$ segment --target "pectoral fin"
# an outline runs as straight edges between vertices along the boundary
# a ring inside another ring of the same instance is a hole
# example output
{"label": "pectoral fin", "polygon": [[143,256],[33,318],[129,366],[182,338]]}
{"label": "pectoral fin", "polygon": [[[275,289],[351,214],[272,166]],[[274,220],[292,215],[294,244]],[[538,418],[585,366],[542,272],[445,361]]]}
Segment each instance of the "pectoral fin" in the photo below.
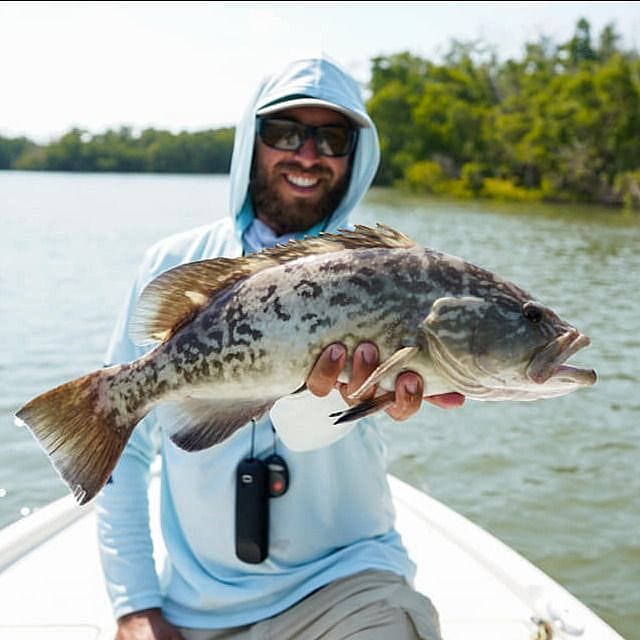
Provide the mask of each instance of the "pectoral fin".
{"label": "pectoral fin", "polygon": [[376,368],[356,391],[349,396],[353,399],[358,399],[374,386],[379,383],[382,378],[390,373],[395,369],[399,369],[404,366],[418,351],[418,347],[405,347],[398,350]]}
{"label": "pectoral fin", "polygon": [[334,422],[334,426],[359,419],[382,410],[395,402],[395,392],[391,391],[353,406],[346,410],[329,414],[332,417],[338,417]]}
{"label": "pectoral fin", "polygon": [[173,425],[171,439],[177,446],[187,451],[198,451],[220,443],[227,439],[238,429],[245,425],[253,419],[259,419],[274,403],[277,398],[257,399],[250,401],[234,399],[213,401],[208,399],[190,398],[158,409],[162,416],[163,421]]}

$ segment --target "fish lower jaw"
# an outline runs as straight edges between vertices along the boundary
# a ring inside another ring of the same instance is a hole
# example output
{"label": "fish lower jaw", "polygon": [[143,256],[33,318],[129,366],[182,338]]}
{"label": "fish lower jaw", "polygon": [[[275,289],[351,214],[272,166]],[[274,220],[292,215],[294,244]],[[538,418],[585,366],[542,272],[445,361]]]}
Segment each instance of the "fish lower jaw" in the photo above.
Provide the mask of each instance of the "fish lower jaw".
{"label": "fish lower jaw", "polygon": [[589,375],[580,374],[576,372],[589,371],[595,382],[595,373],[591,370],[579,370],[564,363],[578,351],[590,344],[590,339],[575,329],[571,329],[554,340],[549,344],[532,359],[526,371],[527,376],[533,383],[542,384],[557,374],[573,371],[577,377],[588,379]]}
{"label": "fish lower jaw", "polygon": [[570,365],[561,365],[552,375],[549,379],[555,382],[564,382],[578,386],[593,386],[597,380],[597,373],[592,369],[586,369],[580,368]]}

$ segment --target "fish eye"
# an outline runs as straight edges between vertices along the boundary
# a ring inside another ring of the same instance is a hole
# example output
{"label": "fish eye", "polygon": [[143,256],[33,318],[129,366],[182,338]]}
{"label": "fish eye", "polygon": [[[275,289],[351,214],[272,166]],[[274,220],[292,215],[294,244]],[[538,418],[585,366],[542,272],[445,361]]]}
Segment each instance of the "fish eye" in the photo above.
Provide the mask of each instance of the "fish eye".
{"label": "fish eye", "polygon": [[523,315],[526,319],[532,323],[536,324],[540,322],[543,318],[544,314],[544,308],[539,303],[532,301],[528,301],[523,305],[522,310]]}

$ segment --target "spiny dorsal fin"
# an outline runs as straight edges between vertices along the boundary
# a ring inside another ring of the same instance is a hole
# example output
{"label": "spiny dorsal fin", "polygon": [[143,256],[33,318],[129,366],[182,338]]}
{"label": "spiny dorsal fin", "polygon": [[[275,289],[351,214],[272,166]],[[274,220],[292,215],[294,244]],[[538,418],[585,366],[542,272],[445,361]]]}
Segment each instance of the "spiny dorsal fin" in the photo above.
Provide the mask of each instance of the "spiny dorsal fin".
{"label": "spiny dorsal fin", "polygon": [[341,229],[339,234],[320,233],[320,239],[326,238],[338,243],[347,249],[372,248],[411,248],[417,246],[415,242],[400,232],[381,223],[377,223],[376,228],[372,228],[362,225],[355,225],[353,230]]}
{"label": "spiny dorsal fin", "polygon": [[399,232],[379,223],[376,229],[357,224],[353,230],[340,230],[340,234],[321,233],[319,237],[307,237],[302,240],[292,240],[287,243],[248,256],[236,258],[219,258],[188,263],[171,269],[154,279],[142,292],[131,323],[130,335],[136,344],[147,344],[168,339],[178,327],[209,303],[219,292],[253,274],[268,268],[309,256],[354,249],[377,248],[410,248],[416,246],[414,242]]}
{"label": "spiny dorsal fin", "polygon": [[[338,233],[321,232],[318,237],[306,237],[302,240],[291,240],[285,244],[264,250],[243,259],[251,261],[267,256],[279,264],[285,263],[307,256],[349,250],[372,248],[411,248],[416,246],[415,242],[401,233],[385,225],[378,223],[376,229],[361,225],[355,225],[353,230],[347,229],[340,229]],[[253,273],[261,269],[253,269]]]}

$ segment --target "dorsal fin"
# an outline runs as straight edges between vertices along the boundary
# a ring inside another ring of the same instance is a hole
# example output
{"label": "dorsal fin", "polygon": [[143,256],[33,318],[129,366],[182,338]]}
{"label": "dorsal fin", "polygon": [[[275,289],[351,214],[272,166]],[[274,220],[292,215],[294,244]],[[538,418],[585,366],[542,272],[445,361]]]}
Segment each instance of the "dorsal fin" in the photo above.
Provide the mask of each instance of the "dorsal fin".
{"label": "dorsal fin", "polygon": [[417,246],[415,242],[405,235],[398,231],[384,224],[376,223],[376,229],[362,225],[355,225],[353,230],[343,229],[337,234],[326,233],[322,232],[319,239],[328,239],[341,245],[347,249],[372,248],[412,248]]}
{"label": "dorsal fin", "polygon": [[142,292],[131,322],[130,335],[136,344],[147,344],[168,339],[175,330],[207,304],[221,291],[247,277],[262,270],[311,255],[318,255],[352,249],[377,248],[410,248],[415,246],[414,242],[399,232],[379,223],[375,229],[357,224],[353,230],[341,230],[338,234],[321,233],[319,237],[307,237],[302,240],[292,240],[287,243],[245,257],[212,259],[183,264],[167,271],[150,282]]}

